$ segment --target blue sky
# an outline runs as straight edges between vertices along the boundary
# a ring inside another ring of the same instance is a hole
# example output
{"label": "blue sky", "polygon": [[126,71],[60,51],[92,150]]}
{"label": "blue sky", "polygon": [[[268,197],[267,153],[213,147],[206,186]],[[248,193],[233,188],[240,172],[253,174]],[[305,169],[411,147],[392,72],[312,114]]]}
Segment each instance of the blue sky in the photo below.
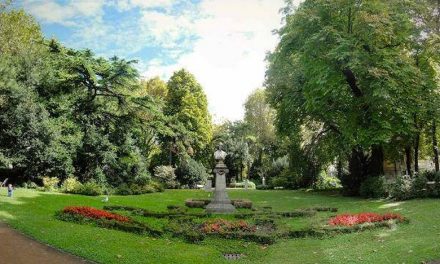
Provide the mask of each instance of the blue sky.
{"label": "blue sky", "polygon": [[278,10],[284,6],[284,0],[108,0],[18,0],[16,3],[34,16],[40,24],[46,37],[55,37],[67,46],[80,49],[89,48],[98,55],[106,57],[116,56],[140,61],[137,66],[144,79],[159,76],[166,81],[175,70],[185,68],[192,72],[204,88],[208,98],[209,109],[216,122],[226,119],[235,120],[243,117],[243,105],[248,95],[263,84],[266,64],[264,60],[266,53],[274,48],[278,38],[271,32],[281,26],[281,16]]}

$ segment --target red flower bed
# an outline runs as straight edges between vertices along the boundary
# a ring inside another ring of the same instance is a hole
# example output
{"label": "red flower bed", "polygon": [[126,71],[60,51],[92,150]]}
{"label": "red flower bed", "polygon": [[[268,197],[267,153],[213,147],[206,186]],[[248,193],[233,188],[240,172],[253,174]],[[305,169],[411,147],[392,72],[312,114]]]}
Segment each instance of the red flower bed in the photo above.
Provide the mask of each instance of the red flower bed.
{"label": "red flower bed", "polygon": [[329,224],[333,226],[351,226],[366,223],[372,223],[381,222],[394,219],[399,221],[403,221],[404,219],[401,215],[393,213],[382,214],[372,213],[359,213],[357,214],[345,214],[339,215],[334,217],[329,220]]}
{"label": "red flower bed", "polygon": [[111,213],[107,211],[94,208],[90,207],[82,207],[70,206],[72,207],[67,207],[63,209],[63,213],[80,215],[85,217],[87,218],[96,219],[100,219],[115,220],[119,222],[130,222],[130,218],[117,214]]}
{"label": "red flower bed", "polygon": [[222,219],[211,219],[213,220],[209,220],[202,224],[201,229],[203,233],[216,233],[235,232],[239,231],[246,232],[255,232],[256,228],[257,227],[249,225],[246,221],[241,220],[237,221],[229,221]]}

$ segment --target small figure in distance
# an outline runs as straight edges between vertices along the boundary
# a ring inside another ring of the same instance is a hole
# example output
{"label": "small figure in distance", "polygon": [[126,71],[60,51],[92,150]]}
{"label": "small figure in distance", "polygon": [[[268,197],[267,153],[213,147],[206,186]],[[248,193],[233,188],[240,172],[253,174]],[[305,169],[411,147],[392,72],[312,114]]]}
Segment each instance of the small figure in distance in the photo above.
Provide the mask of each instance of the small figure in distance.
{"label": "small figure in distance", "polygon": [[13,196],[13,192],[14,188],[13,188],[12,184],[8,184],[8,197],[12,197]]}

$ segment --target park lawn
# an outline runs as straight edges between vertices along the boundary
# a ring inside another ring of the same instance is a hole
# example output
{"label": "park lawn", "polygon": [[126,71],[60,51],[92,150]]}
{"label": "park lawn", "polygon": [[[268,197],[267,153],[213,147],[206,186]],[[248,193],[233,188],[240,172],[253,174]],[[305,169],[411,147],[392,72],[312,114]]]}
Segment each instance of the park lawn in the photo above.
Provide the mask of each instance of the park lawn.
{"label": "park lawn", "polygon": [[[284,211],[317,206],[334,207],[339,208],[339,213],[350,212],[397,212],[410,219],[410,224],[400,224],[394,229],[380,229],[342,235],[333,238],[317,239],[312,238],[281,240],[267,247],[248,242],[209,238],[199,244],[190,244],[176,238],[154,238],[95,227],[59,221],[54,218],[54,213],[66,206],[77,205],[92,206],[102,208],[103,204],[100,197],[89,197],[85,196],[38,192],[33,190],[17,189],[13,198],[6,197],[6,191],[3,187],[0,198],[0,219],[24,233],[38,240],[79,256],[102,263],[227,263],[231,262],[224,259],[221,253],[244,253],[246,257],[232,262],[239,263],[419,263],[423,261],[440,259],[440,200],[427,199],[398,202],[383,200],[371,200],[343,197],[336,194],[296,191],[259,191],[229,190],[231,198],[244,198],[251,199],[256,207],[272,206],[274,211]],[[157,193],[138,196],[111,196],[108,205],[123,205],[139,207],[157,211],[166,211],[166,205],[183,205],[186,198],[205,198],[209,195],[205,191],[183,190],[168,190],[163,193]],[[286,220],[291,227],[323,224],[333,213],[319,213],[318,215],[307,219],[302,218]]]}

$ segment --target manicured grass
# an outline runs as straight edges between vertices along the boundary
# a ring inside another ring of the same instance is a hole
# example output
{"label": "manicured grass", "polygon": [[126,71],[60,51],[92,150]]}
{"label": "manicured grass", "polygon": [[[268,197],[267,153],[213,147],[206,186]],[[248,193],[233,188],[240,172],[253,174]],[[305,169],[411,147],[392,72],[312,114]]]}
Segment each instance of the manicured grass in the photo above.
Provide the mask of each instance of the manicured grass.
{"label": "manicured grass", "polygon": [[[382,200],[367,200],[343,197],[335,194],[317,193],[310,193],[299,191],[253,191],[233,190],[229,191],[231,197],[251,199],[257,207],[272,206],[274,211],[284,211],[317,206],[334,207],[339,208],[339,213],[350,212],[397,212],[410,219],[410,224],[399,225],[394,229],[380,229],[322,239],[279,240],[276,244],[266,247],[247,242],[208,238],[200,244],[189,244],[179,239],[163,238],[157,239],[111,230],[59,221],[54,218],[54,212],[70,205],[84,205],[102,208],[103,204],[100,197],[91,197],[40,192],[20,189],[16,190],[13,198],[6,197],[6,191],[3,187],[0,198],[0,220],[7,222],[13,227],[39,240],[69,252],[102,263],[230,263],[222,257],[221,253],[244,253],[246,257],[233,262],[240,263],[419,263],[440,258],[440,200],[415,200],[403,202],[397,202]],[[205,198],[209,195],[202,191],[177,190],[153,194],[126,197],[112,196],[108,205],[122,205],[138,207],[159,211],[166,211],[166,205],[183,205],[186,198]],[[298,227],[323,224],[332,213],[319,213],[316,217],[289,219],[287,224],[292,227]]]}

